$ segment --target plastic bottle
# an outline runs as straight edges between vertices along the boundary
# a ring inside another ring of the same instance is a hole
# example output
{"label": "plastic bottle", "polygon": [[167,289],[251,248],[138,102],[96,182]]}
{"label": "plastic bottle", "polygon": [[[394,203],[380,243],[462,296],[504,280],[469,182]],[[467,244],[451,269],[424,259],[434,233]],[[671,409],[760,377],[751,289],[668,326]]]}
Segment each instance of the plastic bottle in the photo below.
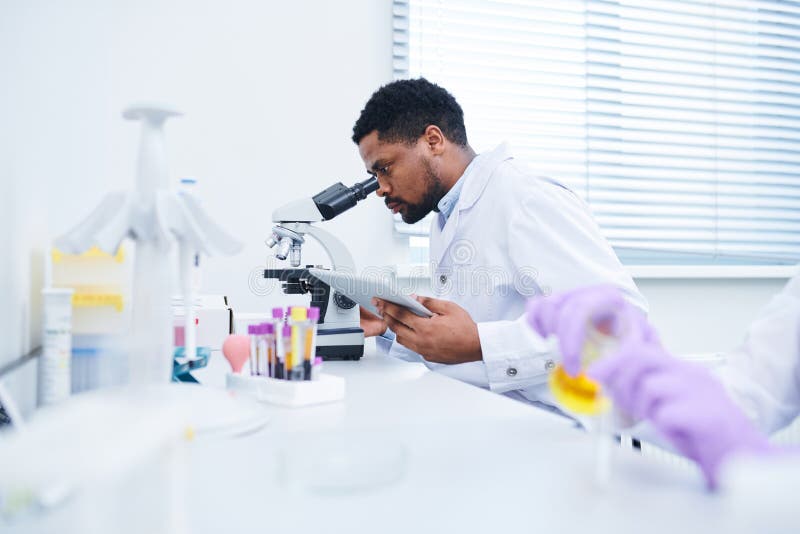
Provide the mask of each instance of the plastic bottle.
{"label": "plastic bottle", "polygon": [[42,350],[38,368],[38,402],[39,406],[55,404],[67,398],[71,392],[71,354],[72,298],[75,291],[71,288],[46,288],[42,290],[44,315],[43,319]]}

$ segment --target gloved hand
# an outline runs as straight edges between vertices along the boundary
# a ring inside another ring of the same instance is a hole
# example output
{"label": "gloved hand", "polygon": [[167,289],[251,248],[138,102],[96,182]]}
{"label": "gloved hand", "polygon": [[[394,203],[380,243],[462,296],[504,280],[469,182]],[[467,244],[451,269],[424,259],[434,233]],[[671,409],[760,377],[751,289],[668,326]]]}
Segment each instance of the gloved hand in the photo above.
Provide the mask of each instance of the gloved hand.
{"label": "gloved hand", "polygon": [[590,326],[603,333],[627,342],[640,341],[657,341],[657,336],[654,330],[649,324],[643,312],[626,301],[618,289],[609,285],[602,285],[580,288],[551,296],[532,299],[527,304],[527,319],[530,326],[543,337],[554,335],[558,338],[562,357],[562,364],[567,373],[574,376],[579,373],[581,366],[581,356]]}
{"label": "gloved hand", "polygon": [[770,445],[728,396],[722,384],[705,367],[674,358],[655,342],[623,342],[618,351],[592,364],[587,371],[589,377],[600,382],[620,409],[637,418],[649,420],[659,432],[673,444],[679,452],[698,463],[710,487],[715,489],[720,466],[726,458],[735,453],[749,453],[764,454],[770,451]]}
{"label": "gloved hand", "polygon": [[627,303],[616,288],[609,286],[596,286],[574,290],[550,297],[531,300],[528,305],[528,322],[542,336],[554,335],[558,337],[565,370],[575,376],[581,369],[581,355],[590,325],[620,339],[614,352],[593,363],[587,370],[589,377],[597,380],[621,411],[637,419],[647,419],[683,454],[699,464],[710,486],[716,486],[719,467],[726,457],[737,452],[765,452],[769,450],[767,442],[728,397],[721,384],[705,368],[673,358],[661,346],[654,330],[640,311]]}

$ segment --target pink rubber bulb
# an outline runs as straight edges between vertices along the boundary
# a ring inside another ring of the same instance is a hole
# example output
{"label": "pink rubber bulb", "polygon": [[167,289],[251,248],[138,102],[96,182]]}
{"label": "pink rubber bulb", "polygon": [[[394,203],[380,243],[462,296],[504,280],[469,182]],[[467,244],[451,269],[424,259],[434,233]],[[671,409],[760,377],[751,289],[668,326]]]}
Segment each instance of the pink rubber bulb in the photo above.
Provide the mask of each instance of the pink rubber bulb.
{"label": "pink rubber bulb", "polygon": [[248,361],[250,354],[250,340],[248,335],[234,335],[227,336],[222,347],[222,351],[225,357],[229,362],[234,373],[239,374],[246,361]]}

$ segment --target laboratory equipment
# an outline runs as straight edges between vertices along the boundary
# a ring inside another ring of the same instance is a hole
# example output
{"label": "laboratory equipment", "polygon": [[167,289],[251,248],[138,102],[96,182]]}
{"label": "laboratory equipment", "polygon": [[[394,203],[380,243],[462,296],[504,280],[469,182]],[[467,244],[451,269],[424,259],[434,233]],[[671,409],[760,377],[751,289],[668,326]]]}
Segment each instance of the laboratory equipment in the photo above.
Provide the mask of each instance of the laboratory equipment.
{"label": "laboratory equipment", "polygon": [[[233,318],[233,310],[228,301],[228,297],[224,295],[204,294],[195,294],[193,301],[194,321],[196,333],[196,347],[207,347],[214,351],[220,350],[225,338],[234,331]],[[172,299],[173,315],[173,325],[181,334],[175,338],[175,346],[187,346],[185,333],[186,315],[184,298],[174,294]]]}
{"label": "laboratory equipment", "polygon": [[223,354],[231,366],[233,373],[239,374],[245,363],[249,360],[250,354],[250,337],[245,335],[239,335],[233,334],[228,336],[224,342],[222,348]]}
{"label": "laboratory equipment", "polygon": [[580,415],[597,416],[608,412],[611,408],[611,401],[603,395],[601,385],[586,375],[586,368],[604,355],[608,354],[614,350],[618,343],[616,337],[605,333],[592,325],[586,327],[586,338],[581,356],[581,370],[575,377],[567,373],[562,363],[557,365],[549,377],[549,387],[559,404],[568,411]]}
{"label": "laboratory equipment", "polygon": [[68,287],[74,289],[72,300],[72,327],[71,392],[75,393],[122,384],[127,378],[126,343],[125,334],[130,327],[130,256],[122,246],[113,254],[109,254],[94,247],[81,254],[68,254],[56,248],[52,249],[46,265],[47,278],[53,287]]}
{"label": "laboratory equipment", "polygon": [[[344,381],[337,377],[331,377],[321,374],[322,358],[310,356],[316,337],[316,320],[320,311],[314,308],[292,307],[289,314],[289,322],[284,324],[282,319],[275,322],[248,326],[253,335],[230,335],[223,345],[223,351],[233,370],[226,378],[227,388],[254,394],[259,400],[287,406],[302,406],[340,400],[344,395]],[[243,375],[239,371],[248,358],[262,372]],[[251,354],[254,349],[261,355],[260,365],[256,363]],[[280,335],[274,335],[275,324],[279,324]],[[283,317],[283,310],[279,309],[274,315]]]}
{"label": "laboratory equipment", "polygon": [[306,333],[310,325],[307,320],[307,310],[303,307],[292,307],[290,313],[291,339],[292,371],[290,378],[292,380],[304,380],[304,374],[306,355],[305,353],[306,347],[305,339]]}
{"label": "laboratory equipment", "polygon": [[[181,115],[172,108],[151,104],[139,104],[127,108],[123,113],[124,119],[141,121],[142,129],[137,171],[136,192],[119,191],[108,194],[101,203],[84,221],[56,240],[56,246],[65,252],[80,253],[96,245],[105,252],[114,253],[124,238],[129,237],[137,242],[135,255],[131,339],[129,370],[131,381],[141,383],[165,383],[171,379],[173,357],[170,278],[170,250],[174,238],[179,242],[181,279],[187,282],[191,277],[191,257],[199,252],[209,255],[235,253],[242,247],[239,242],[219,227],[188,192],[177,194],[169,189],[163,125],[168,118]],[[182,283],[185,315],[185,334],[189,351],[187,357],[192,358],[195,325],[193,319],[191,283]]]}
{"label": "laboratory equipment", "polygon": [[308,309],[307,318],[308,322],[305,333],[303,372],[305,380],[312,380],[312,368],[316,362],[316,340],[317,326],[319,319],[320,312],[319,308],[313,306]]}
{"label": "laboratory equipment", "polygon": [[312,380],[290,380],[230,373],[226,377],[226,385],[229,390],[238,391],[254,396],[258,401],[289,407],[299,407],[336,402],[344,399],[346,391],[344,378],[327,374],[318,373],[316,378]]}
{"label": "laboratory equipment", "polygon": [[367,310],[374,314],[379,315],[379,311],[371,304],[372,298],[379,298],[398,305],[421,317],[433,317],[434,314],[413,297],[400,291],[390,279],[357,276],[352,273],[331,271],[322,269],[310,268],[309,273],[315,278],[327,284],[334,290],[345,296]]}
{"label": "laboratory equipment", "polygon": [[12,397],[0,379],[0,431],[10,429],[18,429],[23,427],[24,423],[21,413],[17,404]]}
{"label": "laboratory equipment", "polygon": [[751,455],[768,456],[777,452],[729,395],[729,391],[710,370],[696,363],[678,359],[668,353],[658,342],[651,340],[625,344],[612,356],[597,363],[591,370],[593,378],[607,384],[620,409],[641,420],[646,420],[681,453],[697,463],[703,473],[710,488],[717,488],[721,469],[731,457]]}
{"label": "laboratory equipment", "polygon": [[567,411],[580,416],[591,416],[591,420],[582,419],[582,423],[593,436],[595,443],[595,481],[598,487],[606,486],[610,477],[612,454],[613,421],[611,401],[603,393],[600,384],[586,376],[586,368],[601,358],[613,352],[618,344],[618,337],[609,334],[609,330],[602,325],[588,324],[585,331],[586,335],[581,356],[581,369],[577,376],[572,376],[567,373],[562,364],[557,365],[549,377],[550,390],[558,403]]}
{"label": "laboratory equipment", "polygon": [[364,333],[360,326],[360,315],[358,305],[341,293],[331,290],[330,286],[310,275],[307,268],[301,268],[301,249],[308,235],[321,244],[331,263],[331,269],[335,271],[355,273],[355,265],[351,255],[342,242],[332,234],[320,228],[312,223],[329,220],[349,209],[378,189],[378,180],[372,177],[351,187],[338,183],[309,198],[305,198],[291,202],[275,210],[272,215],[273,222],[277,223],[273,228],[271,237],[266,241],[268,247],[276,249],[275,255],[280,261],[289,260],[291,268],[265,270],[264,277],[280,280],[284,294],[311,294],[311,306],[320,308],[316,354],[327,359],[359,359],[363,355]]}
{"label": "laboratory equipment", "polygon": [[249,360],[249,367],[250,375],[256,374],[256,365],[255,360],[257,359],[258,349],[259,351],[257,333],[259,325],[249,325],[248,328],[249,346],[250,346],[248,362]]}
{"label": "laboratory equipment", "polygon": [[274,333],[274,325],[271,323],[264,323],[263,327],[265,331],[264,338],[264,348],[266,355],[266,376],[274,377],[275,367],[276,340]]}
{"label": "laboratory equipment", "polygon": [[323,359],[320,357],[316,357],[313,364],[312,369],[311,380],[317,380],[321,374],[323,369]]}
{"label": "laboratory equipment", "polygon": [[295,348],[292,342],[292,326],[286,323],[281,330],[281,337],[284,357],[283,364],[283,377],[287,380],[292,380],[293,376],[294,356],[293,351]]}
{"label": "laboratory equipment", "polygon": [[42,354],[39,360],[38,373],[38,406],[45,406],[60,402],[69,397],[71,390],[71,360],[72,298],[75,291],[71,288],[44,288],[42,292],[44,314],[42,336]]}
{"label": "laboratory equipment", "polygon": [[207,347],[197,347],[194,358],[187,358],[186,355],[185,347],[181,346],[175,348],[174,353],[172,382],[200,383],[191,373],[196,370],[206,367],[211,355],[211,350]]}

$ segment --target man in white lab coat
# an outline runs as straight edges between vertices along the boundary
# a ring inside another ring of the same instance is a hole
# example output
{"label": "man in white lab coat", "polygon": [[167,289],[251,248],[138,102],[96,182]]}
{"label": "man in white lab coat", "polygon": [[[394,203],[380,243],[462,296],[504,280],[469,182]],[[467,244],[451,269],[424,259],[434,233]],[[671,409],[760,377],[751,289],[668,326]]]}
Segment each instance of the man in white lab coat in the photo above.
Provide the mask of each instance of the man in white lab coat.
{"label": "man in white lab coat", "polygon": [[384,320],[362,311],[362,325],[367,335],[380,335],[379,344],[399,358],[423,362],[430,368],[475,385],[524,400],[550,402],[543,384],[559,358],[550,343],[525,326],[523,314],[527,298],[603,282],[619,288],[634,305],[644,310],[647,303],[601,233],[586,204],[570,190],[554,180],[536,176],[503,145],[479,155],[468,144],[461,107],[446,90],[424,79],[395,81],[380,88],[371,96],[353,129],[353,138],[369,173],[377,177],[380,187],[376,194],[407,223],[415,223],[432,211],[439,212],[431,227],[430,248],[432,286],[438,298],[420,297],[421,302],[437,315],[430,319],[421,318],[398,306],[384,301],[376,302]]}

